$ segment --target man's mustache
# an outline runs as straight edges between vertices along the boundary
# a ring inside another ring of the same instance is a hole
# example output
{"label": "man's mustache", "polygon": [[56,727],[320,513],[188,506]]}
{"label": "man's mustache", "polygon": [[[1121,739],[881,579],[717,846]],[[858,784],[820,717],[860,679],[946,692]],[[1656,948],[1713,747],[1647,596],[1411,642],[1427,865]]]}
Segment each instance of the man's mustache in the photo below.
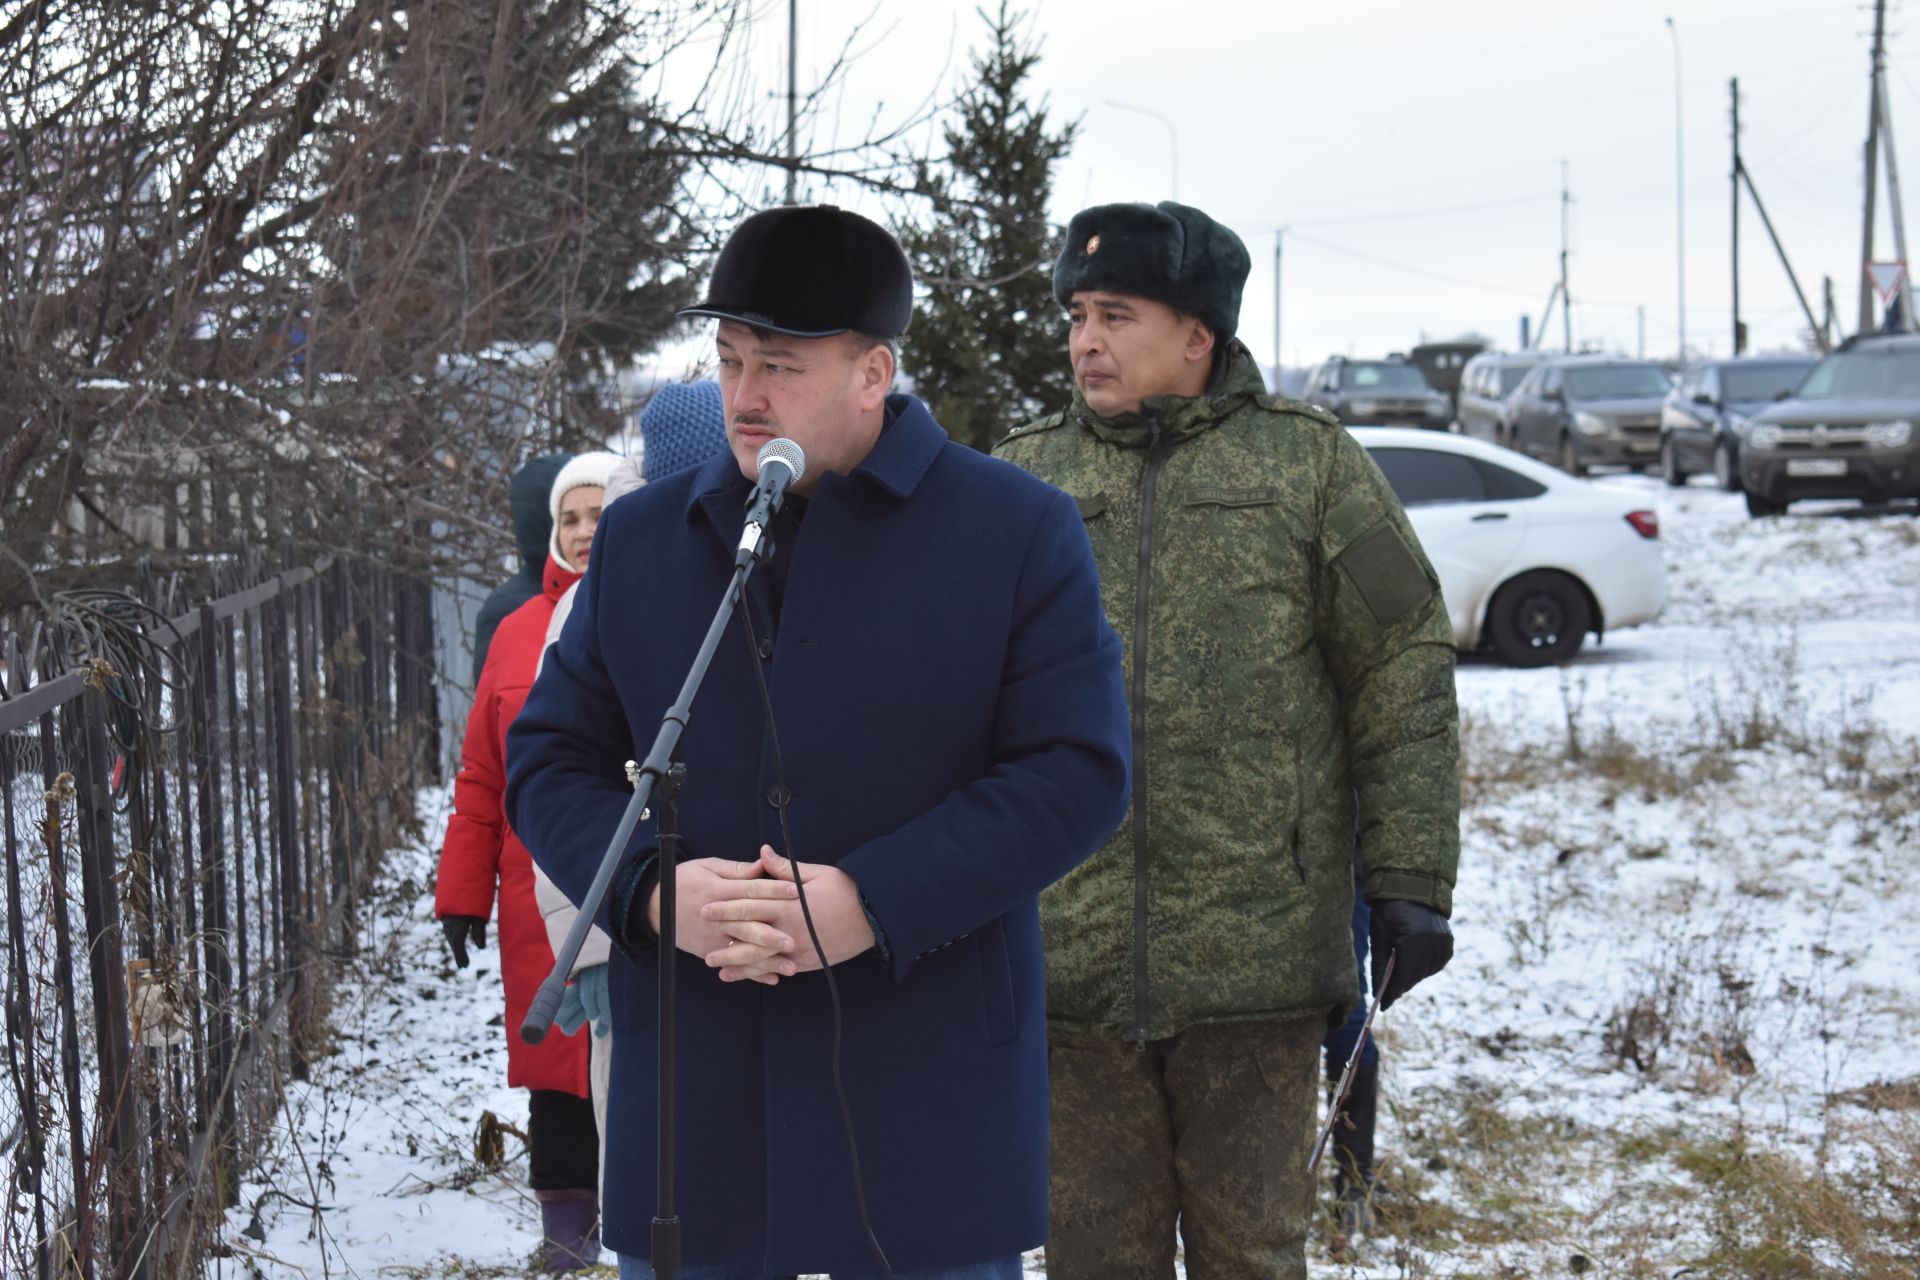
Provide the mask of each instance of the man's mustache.
{"label": "man's mustache", "polygon": [[773,426],[771,420],[765,415],[750,413],[739,413],[734,416],[733,421],[736,426]]}

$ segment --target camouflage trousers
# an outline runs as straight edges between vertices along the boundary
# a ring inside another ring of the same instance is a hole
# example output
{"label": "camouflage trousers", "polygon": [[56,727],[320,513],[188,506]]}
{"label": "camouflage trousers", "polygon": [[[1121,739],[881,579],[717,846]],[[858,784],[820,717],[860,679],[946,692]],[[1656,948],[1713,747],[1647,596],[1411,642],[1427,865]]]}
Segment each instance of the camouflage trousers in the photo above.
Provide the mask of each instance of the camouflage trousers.
{"label": "camouflage trousers", "polygon": [[1270,1280],[1306,1277],[1305,1244],[1316,1186],[1306,1167],[1313,1137],[1325,1019],[1316,1015],[1296,1019],[1203,1025],[1141,1047],[1118,1037],[1050,1023],[1051,1129],[1051,1232],[1045,1253],[1049,1280],[1172,1280],[1177,1229],[1189,1280]]}

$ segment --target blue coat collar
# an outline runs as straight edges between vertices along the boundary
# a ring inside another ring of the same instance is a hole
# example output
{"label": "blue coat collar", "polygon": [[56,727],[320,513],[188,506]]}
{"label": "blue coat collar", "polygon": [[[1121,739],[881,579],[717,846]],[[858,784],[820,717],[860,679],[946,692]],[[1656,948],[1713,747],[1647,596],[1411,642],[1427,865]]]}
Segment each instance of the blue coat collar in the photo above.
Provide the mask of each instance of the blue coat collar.
{"label": "blue coat collar", "polygon": [[[904,393],[891,395],[886,400],[888,421],[871,451],[852,474],[852,478],[865,478],[900,500],[912,495],[949,439],[920,399]],[[744,504],[748,486],[730,451],[723,451],[703,464],[688,491],[684,515],[691,522],[696,511],[705,510],[723,534],[736,537],[744,522]]]}

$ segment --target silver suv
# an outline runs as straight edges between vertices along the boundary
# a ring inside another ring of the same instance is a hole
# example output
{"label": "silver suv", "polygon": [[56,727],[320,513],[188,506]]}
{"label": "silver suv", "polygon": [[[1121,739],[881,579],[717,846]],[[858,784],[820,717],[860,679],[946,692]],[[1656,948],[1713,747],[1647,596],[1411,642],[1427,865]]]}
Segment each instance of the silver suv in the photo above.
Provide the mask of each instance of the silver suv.
{"label": "silver suv", "polygon": [[1465,367],[1457,397],[1455,423],[1459,433],[1482,438],[1510,447],[1506,419],[1506,400],[1532,368],[1548,357],[1543,353],[1531,351],[1509,353],[1484,352],[1472,358]]}

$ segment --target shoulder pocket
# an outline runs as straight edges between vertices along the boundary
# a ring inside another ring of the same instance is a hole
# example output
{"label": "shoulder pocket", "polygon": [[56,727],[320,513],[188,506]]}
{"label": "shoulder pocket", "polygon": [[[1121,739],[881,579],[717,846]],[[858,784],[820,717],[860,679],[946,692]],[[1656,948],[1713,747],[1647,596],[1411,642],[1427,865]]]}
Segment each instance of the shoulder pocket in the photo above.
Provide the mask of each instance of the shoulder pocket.
{"label": "shoulder pocket", "polygon": [[1376,622],[1383,627],[1396,623],[1433,596],[1433,588],[1413,553],[1392,524],[1384,521],[1373,530],[1348,546],[1335,561],[1366,603]]}
{"label": "shoulder pocket", "polygon": [[1183,505],[1190,507],[1207,506],[1234,508],[1273,505],[1279,501],[1280,494],[1278,488],[1269,486],[1265,487],[1234,489],[1208,486],[1190,489],[1185,496]]}

